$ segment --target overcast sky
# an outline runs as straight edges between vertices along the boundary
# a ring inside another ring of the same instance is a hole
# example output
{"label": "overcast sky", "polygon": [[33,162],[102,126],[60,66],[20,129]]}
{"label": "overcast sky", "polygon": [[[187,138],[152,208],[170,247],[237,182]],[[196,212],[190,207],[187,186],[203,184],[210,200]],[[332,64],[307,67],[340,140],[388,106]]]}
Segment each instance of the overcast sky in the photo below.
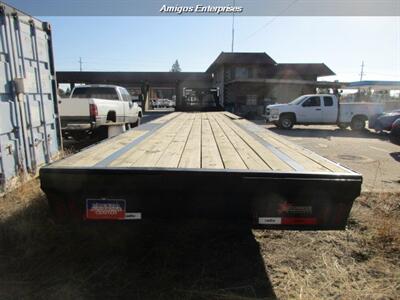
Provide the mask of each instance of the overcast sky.
{"label": "overcast sky", "polygon": [[[39,19],[49,21],[52,25],[56,64],[57,71],[79,70],[78,58],[82,56],[83,70],[110,71],[168,71],[177,58],[183,71],[205,71],[221,51],[230,51],[232,17],[181,17],[43,17]],[[375,80],[400,80],[400,17],[235,17],[235,43],[234,50],[238,52],[265,52],[279,63],[325,63],[338,75],[322,78],[328,80],[359,81],[362,60],[364,60],[364,79]]]}

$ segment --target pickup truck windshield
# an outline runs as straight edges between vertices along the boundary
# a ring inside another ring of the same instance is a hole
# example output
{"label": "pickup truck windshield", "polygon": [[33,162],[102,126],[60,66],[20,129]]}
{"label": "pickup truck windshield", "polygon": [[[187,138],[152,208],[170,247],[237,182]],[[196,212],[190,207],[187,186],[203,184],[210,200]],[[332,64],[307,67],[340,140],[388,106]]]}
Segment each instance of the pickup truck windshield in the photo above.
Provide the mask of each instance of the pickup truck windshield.
{"label": "pickup truck windshield", "polygon": [[80,88],[75,88],[72,95],[71,94],[71,98],[94,98],[112,100],[119,100],[118,95],[116,91],[116,89],[108,87],[78,87]]}
{"label": "pickup truck windshield", "polygon": [[297,105],[308,96],[301,96],[297,98],[289,103],[291,105]]}

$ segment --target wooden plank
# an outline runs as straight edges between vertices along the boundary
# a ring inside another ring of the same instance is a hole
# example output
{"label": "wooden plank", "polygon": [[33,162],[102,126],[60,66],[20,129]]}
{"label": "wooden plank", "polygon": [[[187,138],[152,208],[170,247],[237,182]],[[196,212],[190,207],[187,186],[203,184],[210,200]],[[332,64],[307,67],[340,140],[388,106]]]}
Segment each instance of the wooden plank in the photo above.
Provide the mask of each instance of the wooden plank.
{"label": "wooden plank", "polygon": [[232,113],[227,111],[224,111],[220,113],[222,113],[222,114],[230,118],[235,120],[240,119],[241,119],[243,118]]}
{"label": "wooden plank", "polygon": [[[288,156],[293,160],[297,162],[305,168],[305,171],[314,172],[331,172],[329,169],[312,160],[302,153],[302,149],[293,149],[289,147],[282,142],[283,138],[276,139],[271,137],[266,134],[264,130],[262,131],[257,131],[256,134],[266,141],[276,149]],[[238,120],[237,122],[247,123],[253,126],[257,126],[248,121]]]}
{"label": "wooden plank", "polygon": [[251,148],[256,152],[259,156],[272,170],[279,171],[292,171],[295,170],[291,167],[284,161],[278,157],[270,150],[256,140],[246,132],[235,124],[231,119],[227,118],[223,115],[220,114],[215,117],[217,117],[234,131],[235,131],[238,136]]}
{"label": "wooden plank", "polygon": [[219,169],[223,169],[224,167],[217,144],[214,137],[207,114],[203,112],[202,116],[201,137],[201,164],[202,168]]}
{"label": "wooden plank", "polygon": [[158,161],[156,165],[158,167],[177,168],[187,141],[195,119],[195,114],[190,113],[188,117],[185,122],[186,122],[185,126],[181,129],[173,139],[164,152]]}
{"label": "wooden plank", "polygon": [[[293,143],[291,141],[282,138],[278,135],[274,133],[267,129],[260,135],[264,136],[263,138],[268,140],[273,139],[277,142],[282,144],[294,150],[325,168],[333,172],[349,173],[349,170],[336,164],[321,156],[314,152],[310,151],[310,150]],[[249,122],[244,120],[240,122]]]}
{"label": "wooden plank", "polygon": [[184,115],[180,115],[172,120],[164,126],[158,130],[151,136],[147,138],[134,147],[133,148],[114,160],[110,165],[116,167],[123,167],[136,166],[135,164],[142,156],[150,153],[153,151],[157,152],[161,150],[155,149],[156,146],[164,139],[162,138],[172,132],[175,134],[176,132],[176,127],[182,124],[182,120],[181,120]]}
{"label": "wooden plank", "polygon": [[194,122],[184,149],[178,167],[181,168],[201,168],[201,117],[199,113],[196,113]]}
{"label": "wooden plank", "polygon": [[[152,121],[161,124],[168,122],[153,134],[113,161],[109,166],[116,167],[156,167],[179,168],[202,168],[272,170],[277,171],[295,172],[295,170],[282,159],[238,125],[257,126],[251,122],[239,118],[234,118],[225,112],[210,112],[208,113],[172,113]],[[322,157],[315,153],[289,141],[268,130],[259,129],[253,132],[274,148],[304,167],[306,172],[329,172],[350,173],[352,172]],[[122,134],[53,164],[56,167],[91,167],[103,160],[146,133],[139,128]]]}
{"label": "wooden plank", "polygon": [[261,170],[271,170],[271,168],[258,156],[259,155],[241,139],[234,130],[233,130],[223,122],[221,118],[225,118],[218,113],[214,115],[217,122],[222,129],[229,140],[239,154],[243,161],[246,165],[248,169]]}
{"label": "wooden plank", "polygon": [[[93,146],[78,153],[73,155],[53,164],[53,166],[75,167],[88,167],[93,166],[106,158],[111,155],[118,150],[141,136],[147,132],[143,130],[142,131],[140,127],[133,130],[129,131],[107,140],[103,141],[97,145]],[[175,112],[166,115],[162,117],[156,119],[150,122],[151,123],[161,124],[177,116],[182,113]],[[117,123],[110,123],[110,125],[114,125]]]}
{"label": "wooden plank", "polygon": [[215,137],[216,142],[218,146],[223,162],[226,169],[247,169],[247,167],[238,153],[214,118],[213,114],[208,114],[209,118],[210,125]]}
{"label": "wooden plank", "polygon": [[163,134],[159,135],[155,135],[154,137],[150,139],[148,143],[145,147],[147,151],[139,159],[132,164],[132,166],[137,167],[154,167],[166,149],[172,141],[176,135],[178,135],[181,129],[187,125],[186,122],[188,118],[188,114],[184,114],[179,119],[174,125],[170,127],[168,131]]}
{"label": "wooden plank", "polygon": [[159,124],[164,123],[182,114],[181,112],[174,112],[167,114],[148,123]]}
{"label": "wooden plank", "polygon": [[106,158],[111,155],[122,147],[128,144],[141,136],[147,132],[135,129],[127,132],[105,141],[95,146],[93,146],[78,153],[73,155],[53,164],[53,166],[62,167],[60,166],[70,167],[74,166],[79,167],[88,167],[92,166]]}

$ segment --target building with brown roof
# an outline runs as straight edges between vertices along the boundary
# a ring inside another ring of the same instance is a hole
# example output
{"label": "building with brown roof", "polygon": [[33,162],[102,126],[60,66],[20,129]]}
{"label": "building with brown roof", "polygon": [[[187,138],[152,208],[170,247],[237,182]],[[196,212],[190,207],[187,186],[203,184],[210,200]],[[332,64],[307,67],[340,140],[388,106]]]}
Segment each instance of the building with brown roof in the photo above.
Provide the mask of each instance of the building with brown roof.
{"label": "building with brown roof", "polygon": [[127,87],[133,94],[142,93],[149,103],[151,97],[157,97],[158,93],[153,91],[165,89],[173,89],[177,107],[183,109],[189,100],[200,102],[204,99],[210,99],[206,95],[211,95],[221,108],[243,115],[252,114],[259,115],[263,113],[266,105],[278,102],[286,102],[302,94],[316,93],[316,87],[337,87],[337,83],[318,81],[318,77],[334,75],[336,74],[323,63],[306,64],[302,63],[276,63],[267,53],[257,52],[239,52],[231,53],[221,52],[205,72],[57,72],[58,83],[68,83],[72,84],[79,83],[102,83],[115,84]]}

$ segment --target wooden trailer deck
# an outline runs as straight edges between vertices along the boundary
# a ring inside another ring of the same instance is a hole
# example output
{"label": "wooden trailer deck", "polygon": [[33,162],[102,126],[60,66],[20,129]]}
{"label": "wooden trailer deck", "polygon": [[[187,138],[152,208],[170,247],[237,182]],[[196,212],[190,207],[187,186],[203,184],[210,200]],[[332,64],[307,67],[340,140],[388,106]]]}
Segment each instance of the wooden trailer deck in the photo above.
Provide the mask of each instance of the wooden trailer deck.
{"label": "wooden trailer deck", "polygon": [[355,174],[355,173],[310,151],[292,143],[268,130],[228,112],[174,112],[145,124],[137,128],[88,148],[78,153],[52,164],[49,168],[150,168],[244,170],[271,172],[298,173],[324,173]]}
{"label": "wooden trailer deck", "polygon": [[256,228],[310,230],[344,229],[354,199],[360,195],[363,176],[290,142],[260,126],[227,112],[174,112],[132,130],[85,149],[78,153],[40,169],[41,188],[46,193],[52,213],[58,218],[72,218],[78,220],[152,220],[186,218],[201,218],[243,222]]}

